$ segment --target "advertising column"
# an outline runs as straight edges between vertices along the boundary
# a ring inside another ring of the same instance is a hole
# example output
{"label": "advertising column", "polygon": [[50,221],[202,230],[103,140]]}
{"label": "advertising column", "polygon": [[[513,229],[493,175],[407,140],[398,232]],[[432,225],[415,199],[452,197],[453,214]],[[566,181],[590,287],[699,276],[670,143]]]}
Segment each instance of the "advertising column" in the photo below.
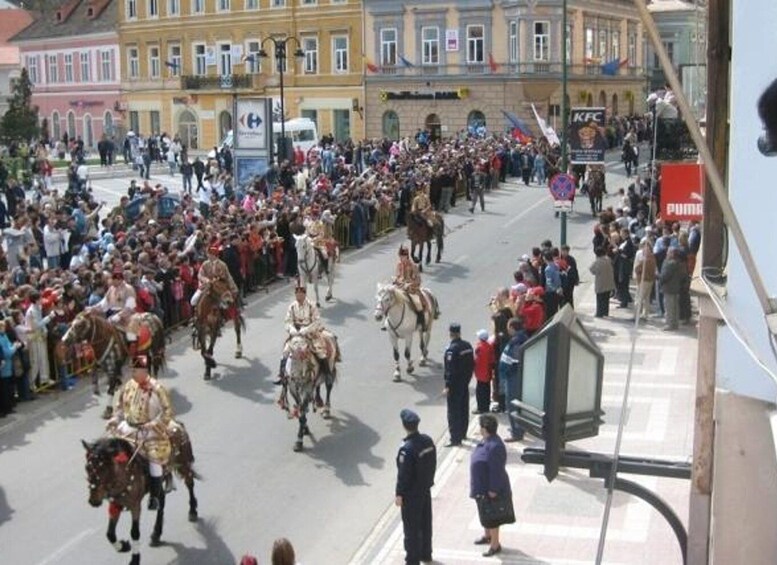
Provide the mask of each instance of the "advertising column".
{"label": "advertising column", "polygon": [[250,185],[256,178],[264,175],[272,162],[272,115],[271,98],[240,98],[236,97],[234,101],[233,114],[235,118],[234,142],[235,179],[237,187],[244,187]]}

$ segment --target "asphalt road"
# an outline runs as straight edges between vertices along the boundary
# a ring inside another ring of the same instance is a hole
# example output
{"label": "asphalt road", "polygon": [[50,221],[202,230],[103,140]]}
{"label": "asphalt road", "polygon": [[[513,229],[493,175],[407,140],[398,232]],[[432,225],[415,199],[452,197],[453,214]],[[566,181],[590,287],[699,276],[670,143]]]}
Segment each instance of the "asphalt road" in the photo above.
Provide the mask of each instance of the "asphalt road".
{"label": "asphalt road", "polygon": [[[197,484],[201,519],[196,525],[186,522],[186,499],[184,486],[168,497],[163,547],[152,549],[146,545],[153,524],[147,512],[142,521],[143,563],[236,563],[243,553],[253,553],[266,561],[273,539],[284,535],[294,542],[299,560],[307,564],[346,564],[392,501],[396,451],[403,435],[398,416],[400,409],[410,406],[420,414],[422,429],[439,439],[446,430],[440,361],[447,341],[447,323],[459,320],[467,340],[481,327],[487,327],[489,298],[497,286],[509,283],[516,258],[543,239],[559,240],[559,229],[546,188],[510,185],[486,196],[486,213],[470,214],[463,201],[447,216],[448,232],[443,262],[425,269],[424,281],[438,296],[443,316],[432,332],[431,364],[400,384],[392,382],[393,364],[388,340],[373,317],[376,282],[388,280],[393,271],[397,247],[404,236],[398,233],[343,257],[337,277],[334,302],[323,307],[322,316],[339,337],[343,355],[333,399],[332,420],[324,421],[315,413],[309,422],[313,435],[300,455],[291,450],[297,426],[274,404],[278,389],[272,383],[283,341],[282,320],[292,294],[288,285],[276,287],[267,295],[251,295],[247,312],[248,327],[243,360],[233,359],[234,341],[230,331],[217,344],[217,379],[203,382],[201,358],[191,350],[186,330],[178,332],[169,350],[170,361],[163,382],[170,388],[176,412],[189,429],[203,482]],[[122,563],[126,557],[117,555],[104,537],[107,507],[96,510],[88,506],[82,440],[99,437],[104,422],[98,417],[105,400],[92,397],[84,381],[76,391],[33,403],[33,411],[0,428],[0,544],[4,564],[47,564]],[[591,221],[590,214],[571,214],[568,240],[581,254],[590,247]],[[128,537],[129,518],[125,515],[119,525],[120,537]]]}

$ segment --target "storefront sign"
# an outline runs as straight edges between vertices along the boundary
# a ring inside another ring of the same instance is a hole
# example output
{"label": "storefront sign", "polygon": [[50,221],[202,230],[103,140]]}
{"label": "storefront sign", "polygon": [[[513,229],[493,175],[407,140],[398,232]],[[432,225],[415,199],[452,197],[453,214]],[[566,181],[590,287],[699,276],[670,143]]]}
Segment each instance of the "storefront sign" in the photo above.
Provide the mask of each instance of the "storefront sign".
{"label": "storefront sign", "polygon": [[570,112],[569,132],[570,160],[572,164],[604,164],[607,142],[605,134],[605,119],[606,115],[605,108],[585,108],[572,108]]}
{"label": "storefront sign", "polygon": [[662,219],[669,221],[680,221],[701,220],[703,212],[704,174],[702,165],[694,163],[662,163],[661,168],[661,180],[660,203]]}
{"label": "storefront sign", "polygon": [[236,100],[234,105],[235,127],[235,147],[241,149],[251,149],[269,151],[268,145],[271,138],[272,126],[272,114],[270,108],[271,99],[266,98],[242,98]]}
{"label": "storefront sign", "polygon": [[98,100],[74,100],[69,102],[69,105],[72,107],[82,108],[100,106],[104,106],[104,101]]}
{"label": "storefront sign", "polygon": [[420,91],[399,91],[395,92],[387,91],[381,91],[380,98],[382,101],[395,100],[458,100],[466,97],[461,89],[456,91],[418,92]]}
{"label": "storefront sign", "polygon": [[459,50],[459,33],[458,29],[446,29],[445,33],[446,43],[445,42],[447,52],[454,52]]}

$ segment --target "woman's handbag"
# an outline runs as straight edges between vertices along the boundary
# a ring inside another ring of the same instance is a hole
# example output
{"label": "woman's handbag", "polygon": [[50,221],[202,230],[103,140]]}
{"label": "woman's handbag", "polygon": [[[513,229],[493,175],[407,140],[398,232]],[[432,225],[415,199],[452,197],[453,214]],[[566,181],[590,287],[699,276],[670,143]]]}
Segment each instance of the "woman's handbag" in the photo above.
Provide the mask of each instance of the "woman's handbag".
{"label": "woman's handbag", "polygon": [[505,524],[511,524],[516,522],[512,499],[511,495],[499,494],[493,499],[487,496],[477,497],[477,504],[478,512],[481,525],[485,528],[495,528]]}

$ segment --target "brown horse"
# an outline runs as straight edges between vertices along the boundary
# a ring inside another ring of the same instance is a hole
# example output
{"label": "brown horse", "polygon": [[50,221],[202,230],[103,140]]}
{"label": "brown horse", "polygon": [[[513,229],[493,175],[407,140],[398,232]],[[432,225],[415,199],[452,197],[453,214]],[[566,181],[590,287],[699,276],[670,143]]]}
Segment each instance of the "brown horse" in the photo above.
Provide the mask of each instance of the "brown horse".
{"label": "brown horse", "polygon": [[589,173],[588,182],[588,195],[593,217],[596,217],[602,211],[603,201],[603,196],[606,191],[605,174],[603,167],[592,167]]}
{"label": "brown horse", "polygon": [[[125,334],[100,313],[84,311],[75,318],[61,339],[62,344],[71,352],[74,345],[85,343],[91,347],[94,353],[96,368],[102,370],[109,378],[108,394],[110,398],[121,383],[121,375],[122,369],[129,356],[129,350]],[[139,327],[137,353],[148,352],[151,374],[156,377],[165,366],[165,339],[163,323],[156,315],[149,313],[138,313],[132,315],[130,324]],[[98,370],[93,370],[92,375],[93,392],[99,396]],[[109,418],[113,408],[109,404],[103,416]]]}
{"label": "brown horse", "polygon": [[[86,468],[89,485],[89,504],[98,508],[106,498],[109,502],[109,519],[107,538],[117,551],[124,553],[132,551],[130,565],[140,565],[140,524],[141,504],[150,487],[147,462],[137,454],[130,443],[122,439],[107,436],[93,443],[81,442],[86,450]],[[198,503],[194,493],[194,480],[199,478],[193,468],[194,457],[190,439],[183,425],[176,422],[168,428],[172,447],[169,472],[174,471],[185,482],[189,495],[189,522],[195,522],[198,518]],[[150,544],[153,548],[159,545],[163,529],[166,493],[164,488],[160,497]],[[121,513],[125,508],[132,514],[131,541],[117,539],[116,528]]]}
{"label": "brown horse", "polygon": [[[442,253],[444,246],[444,240],[445,226],[443,217],[438,213],[434,212],[434,217],[433,224],[431,228],[425,219],[411,214],[407,226],[407,235],[411,242],[411,257],[415,263],[417,263],[422,271],[423,253],[423,246],[425,243],[427,247],[426,260],[426,264],[431,263],[431,252],[432,238],[437,244],[436,263],[440,262]],[[418,256],[416,256],[416,249],[418,249]]]}
{"label": "brown horse", "polygon": [[194,318],[195,330],[193,336],[193,347],[199,350],[205,362],[204,380],[211,380],[211,372],[217,365],[213,356],[213,352],[216,340],[221,334],[222,329],[228,320],[233,319],[237,343],[235,357],[242,358],[242,349],[241,334],[245,327],[245,321],[236,304],[230,304],[226,312],[222,307],[223,297],[232,297],[228,285],[220,280],[204,287],[200,298],[196,305]]}

